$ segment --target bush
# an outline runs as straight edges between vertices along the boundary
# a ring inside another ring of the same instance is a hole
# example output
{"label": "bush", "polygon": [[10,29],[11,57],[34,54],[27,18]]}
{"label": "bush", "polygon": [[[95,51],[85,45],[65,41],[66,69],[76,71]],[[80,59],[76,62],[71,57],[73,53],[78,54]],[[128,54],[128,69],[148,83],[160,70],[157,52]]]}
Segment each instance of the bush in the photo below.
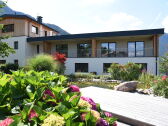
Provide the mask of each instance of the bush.
{"label": "bush", "polygon": [[1,71],[7,74],[11,74],[12,72],[10,71],[17,71],[19,69],[19,65],[17,64],[9,63],[4,65],[3,64],[0,68],[0,72]]}
{"label": "bush", "polygon": [[66,77],[46,71],[40,72],[31,71],[27,72],[21,71],[17,71],[10,75],[3,75],[0,79],[0,97],[1,95],[0,104],[0,112],[5,114],[7,118],[0,123],[0,125],[10,125],[15,126],[19,125],[34,126],[58,126],[56,125],[63,126],[71,126],[72,124],[75,126],[84,126],[89,125],[87,126],[104,125],[111,125],[115,124],[116,119],[109,113],[102,111],[99,104],[97,104],[90,98],[82,96],[80,90],[77,86],[73,85],[66,85]]}
{"label": "bush", "polygon": [[168,76],[165,75],[165,76],[160,77],[157,79],[153,81],[151,81],[151,83],[153,90],[154,94],[158,96],[162,96],[166,98],[168,98]]}
{"label": "bush", "polygon": [[129,81],[133,80],[137,80],[141,74],[142,73],[141,70],[141,66],[140,64],[130,63],[125,64],[127,65],[113,64],[112,64],[108,70],[108,71],[111,75],[112,79],[119,80]]}
{"label": "bush", "polygon": [[138,80],[139,80],[140,84],[139,83],[138,87],[143,89],[147,89],[151,88],[151,82],[153,82],[155,78],[155,76],[147,73],[145,72],[143,72],[140,76]]}
{"label": "bush", "polygon": [[56,67],[59,67],[54,60],[52,56],[44,54],[39,54],[41,55],[38,55],[28,60],[28,65],[32,70],[39,71],[50,71],[54,72],[56,69]]}
{"label": "bush", "polygon": [[168,75],[168,54],[166,54],[166,55],[160,58],[160,63],[159,68],[160,66],[160,72],[164,74]]}

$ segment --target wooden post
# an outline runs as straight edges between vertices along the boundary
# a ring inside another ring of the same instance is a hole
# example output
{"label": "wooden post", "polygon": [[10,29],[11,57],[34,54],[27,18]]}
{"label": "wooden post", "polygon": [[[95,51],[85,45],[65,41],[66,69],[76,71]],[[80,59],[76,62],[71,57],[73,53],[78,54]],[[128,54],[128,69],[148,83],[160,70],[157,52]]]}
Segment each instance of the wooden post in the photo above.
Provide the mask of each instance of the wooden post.
{"label": "wooden post", "polygon": [[152,52],[154,52],[154,56],[157,57],[158,55],[158,35],[154,35],[153,38],[153,47],[154,51]]}
{"label": "wooden post", "polygon": [[97,44],[95,39],[92,39],[92,57],[96,57],[97,55]]}

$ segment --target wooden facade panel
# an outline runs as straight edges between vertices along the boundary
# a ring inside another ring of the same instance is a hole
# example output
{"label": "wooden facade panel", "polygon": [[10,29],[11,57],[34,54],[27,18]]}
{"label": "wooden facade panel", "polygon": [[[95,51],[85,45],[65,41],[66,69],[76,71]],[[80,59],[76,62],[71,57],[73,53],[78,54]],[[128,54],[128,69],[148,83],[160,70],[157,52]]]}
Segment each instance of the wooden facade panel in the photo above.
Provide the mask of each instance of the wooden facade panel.
{"label": "wooden facade panel", "polygon": [[[4,18],[4,19],[0,21],[0,24],[8,25],[9,24],[14,24],[14,32],[1,33],[3,32],[0,29],[0,36],[8,35],[11,36],[15,37],[16,36],[23,36],[34,37],[38,37],[45,36],[45,31],[47,31],[47,36],[53,36],[59,33],[57,33],[57,32],[49,28],[34,21],[26,18]],[[38,34],[32,32],[32,26],[34,26],[38,28]]]}

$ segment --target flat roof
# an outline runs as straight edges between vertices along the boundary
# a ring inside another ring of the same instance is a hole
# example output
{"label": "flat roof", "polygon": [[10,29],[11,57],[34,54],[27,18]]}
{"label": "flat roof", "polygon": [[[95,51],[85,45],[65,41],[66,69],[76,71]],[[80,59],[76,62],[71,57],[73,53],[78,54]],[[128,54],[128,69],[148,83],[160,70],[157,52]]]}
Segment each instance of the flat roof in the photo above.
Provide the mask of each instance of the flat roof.
{"label": "flat roof", "polygon": [[54,40],[59,40],[74,39],[94,38],[107,37],[111,37],[126,36],[134,36],[145,35],[149,35],[164,34],[164,28],[159,28],[161,29],[153,29],[137,30],[122,31],[106,32],[90,33],[77,34],[61,35],[52,36],[38,37],[31,37],[27,38],[27,42],[43,41]]}

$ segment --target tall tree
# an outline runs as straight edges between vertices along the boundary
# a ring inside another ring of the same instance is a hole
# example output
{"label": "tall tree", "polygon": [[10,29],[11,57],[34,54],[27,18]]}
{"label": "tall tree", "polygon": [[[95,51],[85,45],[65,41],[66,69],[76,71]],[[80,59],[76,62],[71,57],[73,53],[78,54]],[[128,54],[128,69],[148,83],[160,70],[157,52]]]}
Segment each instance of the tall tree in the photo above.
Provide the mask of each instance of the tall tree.
{"label": "tall tree", "polygon": [[[8,43],[2,41],[5,39],[9,38],[9,36],[0,36],[0,57],[8,57],[10,53],[15,53],[15,50],[8,45]],[[3,9],[3,7],[7,6],[6,5],[6,3],[0,1],[0,13],[2,13]],[[0,24],[0,30],[4,29],[3,28],[3,24]],[[1,17],[0,20],[2,20]]]}

